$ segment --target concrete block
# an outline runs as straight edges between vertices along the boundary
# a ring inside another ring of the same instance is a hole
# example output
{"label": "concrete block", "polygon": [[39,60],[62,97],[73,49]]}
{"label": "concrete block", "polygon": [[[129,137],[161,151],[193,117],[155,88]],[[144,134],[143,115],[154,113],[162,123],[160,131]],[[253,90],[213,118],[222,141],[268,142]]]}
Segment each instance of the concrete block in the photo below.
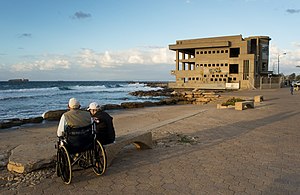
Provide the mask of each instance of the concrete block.
{"label": "concrete block", "polygon": [[261,95],[256,95],[258,96],[254,96],[254,102],[258,103],[256,102],[262,102],[263,100],[263,96]]}
{"label": "concrete block", "polygon": [[235,110],[243,110],[249,108],[254,108],[254,102],[252,101],[243,101],[241,102],[236,102],[235,105]]}

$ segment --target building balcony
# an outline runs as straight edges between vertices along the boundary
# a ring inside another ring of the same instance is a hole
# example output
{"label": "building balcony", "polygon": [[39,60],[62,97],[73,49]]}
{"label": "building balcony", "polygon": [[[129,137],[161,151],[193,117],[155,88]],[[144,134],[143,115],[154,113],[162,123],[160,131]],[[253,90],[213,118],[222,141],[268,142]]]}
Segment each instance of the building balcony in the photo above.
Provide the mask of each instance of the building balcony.
{"label": "building balcony", "polygon": [[186,63],[195,63],[196,58],[195,60],[195,58],[191,58],[187,59],[180,59],[179,62]]}

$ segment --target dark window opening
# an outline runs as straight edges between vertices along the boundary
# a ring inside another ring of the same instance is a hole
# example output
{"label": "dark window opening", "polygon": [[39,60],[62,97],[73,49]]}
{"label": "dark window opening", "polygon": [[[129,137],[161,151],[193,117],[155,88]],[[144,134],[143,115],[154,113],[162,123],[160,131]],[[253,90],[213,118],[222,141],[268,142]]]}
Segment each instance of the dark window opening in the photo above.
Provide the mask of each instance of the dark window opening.
{"label": "dark window opening", "polygon": [[238,57],[240,53],[240,48],[230,48],[230,57]]}
{"label": "dark window opening", "polygon": [[267,71],[267,65],[264,61],[264,63],[262,63],[262,71]]}
{"label": "dark window opening", "polygon": [[239,72],[238,67],[240,66],[237,64],[230,64],[229,69],[229,73],[232,74],[238,74]]}
{"label": "dark window opening", "polygon": [[250,54],[256,54],[257,46],[257,40],[255,39],[251,39],[250,46]]}

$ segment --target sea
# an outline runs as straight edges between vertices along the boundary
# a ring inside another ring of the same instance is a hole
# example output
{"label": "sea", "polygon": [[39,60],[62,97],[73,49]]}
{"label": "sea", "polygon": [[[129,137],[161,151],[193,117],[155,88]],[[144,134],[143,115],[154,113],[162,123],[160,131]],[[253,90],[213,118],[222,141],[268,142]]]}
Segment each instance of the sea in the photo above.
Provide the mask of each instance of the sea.
{"label": "sea", "polygon": [[0,81],[0,121],[17,118],[22,119],[32,118],[42,116],[43,113],[52,110],[66,109],[70,98],[75,97],[81,104],[82,108],[86,108],[92,102],[96,102],[101,105],[110,104],[120,104],[123,102],[139,102],[150,101],[155,102],[160,100],[164,97],[140,97],[129,95],[130,92],[141,90],[146,91],[163,89],[159,87],[149,87],[146,83],[142,82],[114,81],[40,81],[16,82]]}

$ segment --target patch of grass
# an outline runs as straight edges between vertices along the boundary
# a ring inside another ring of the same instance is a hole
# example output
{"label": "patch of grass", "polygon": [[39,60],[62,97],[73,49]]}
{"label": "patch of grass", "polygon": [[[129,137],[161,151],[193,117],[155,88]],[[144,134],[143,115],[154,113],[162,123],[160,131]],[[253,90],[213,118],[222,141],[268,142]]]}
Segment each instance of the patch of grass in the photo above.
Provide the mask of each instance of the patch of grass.
{"label": "patch of grass", "polygon": [[234,97],[230,99],[229,99],[224,103],[222,103],[222,106],[227,106],[231,105],[234,106],[235,104],[235,102],[239,102],[244,101],[244,100],[240,98],[236,98]]}
{"label": "patch of grass", "polygon": [[179,134],[177,135],[178,137],[178,142],[182,143],[186,143],[193,144],[195,141],[195,137],[188,136],[186,135]]}

